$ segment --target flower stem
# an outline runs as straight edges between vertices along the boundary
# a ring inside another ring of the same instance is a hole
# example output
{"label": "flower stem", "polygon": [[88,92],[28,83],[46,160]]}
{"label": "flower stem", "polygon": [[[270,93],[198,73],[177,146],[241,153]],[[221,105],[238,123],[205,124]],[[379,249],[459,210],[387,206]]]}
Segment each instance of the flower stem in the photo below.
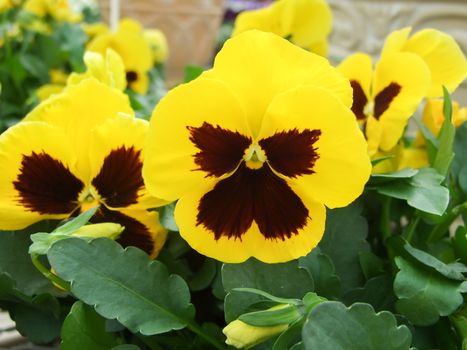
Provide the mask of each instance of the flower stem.
{"label": "flower stem", "polygon": [[191,331],[199,336],[215,347],[216,349],[221,350],[225,350],[227,349],[225,345],[210,335],[205,332],[199,325],[194,322],[187,322],[187,328],[191,330]]}
{"label": "flower stem", "polygon": [[410,243],[412,239],[415,232],[416,227],[417,227],[420,220],[420,216],[417,215],[417,213],[415,213],[415,217],[409,224],[406,230],[405,235],[406,240]]}
{"label": "flower stem", "polygon": [[31,258],[32,262],[37,269],[38,270],[48,279],[54,284],[62,289],[66,291],[70,291],[70,284],[59,277],[53,273],[46,267],[42,264],[39,258],[39,254],[31,254]]}
{"label": "flower stem", "polygon": [[467,202],[465,202],[455,207],[448,213],[443,221],[438,225],[434,227],[427,238],[427,242],[433,242],[438,240],[442,238],[443,236],[448,230],[451,225],[457,217],[467,210]]}
{"label": "flower stem", "polygon": [[382,210],[380,224],[380,228],[382,235],[383,241],[383,245],[385,240],[391,236],[390,217],[391,198],[389,197],[384,197],[382,201]]}

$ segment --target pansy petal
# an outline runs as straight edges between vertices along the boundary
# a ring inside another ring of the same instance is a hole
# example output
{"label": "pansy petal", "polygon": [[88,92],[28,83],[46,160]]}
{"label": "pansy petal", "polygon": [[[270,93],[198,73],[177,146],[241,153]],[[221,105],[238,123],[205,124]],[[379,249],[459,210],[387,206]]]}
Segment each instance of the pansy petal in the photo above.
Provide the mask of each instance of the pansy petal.
{"label": "pansy petal", "polygon": [[274,14],[275,8],[278,4],[273,4],[263,8],[240,12],[235,21],[232,36],[235,36],[246,31],[250,30],[255,29],[267,32],[271,32],[276,34],[280,36],[284,36],[288,35],[284,32],[282,32],[282,27],[279,21],[275,20],[271,20],[271,18]]}
{"label": "pansy petal", "polygon": [[387,151],[395,146],[400,138],[406,125],[408,120],[416,110],[428,90],[430,83],[430,73],[426,65],[421,58],[414,54],[410,53],[395,53],[382,56],[375,69],[375,73],[373,89],[373,93],[375,101],[375,118],[378,119],[382,126],[381,142],[379,146],[382,150]]}
{"label": "pansy petal", "polygon": [[[295,130],[302,132],[309,130],[318,130],[320,135],[313,145],[317,150],[318,157],[314,162],[312,174],[303,172],[300,176],[288,178],[288,181],[307,194],[310,198],[331,208],[346,206],[361,194],[370,174],[371,166],[367,153],[367,144],[352,112],[327,90],[316,87],[301,87],[277,96],[272,102],[266,113],[260,135],[260,139],[268,138],[282,131]],[[284,157],[283,162],[293,162],[297,159]]]}
{"label": "pansy petal", "polygon": [[[220,150],[218,139],[225,140],[225,135],[236,134],[240,137],[248,137],[249,133],[246,123],[245,114],[240,104],[229,88],[219,81],[201,78],[175,88],[166,95],[157,106],[151,119],[143,169],[143,175],[148,190],[157,197],[172,201],[179,198],[193,187],[204,181],[207,176],[215,174],[200,170],[200,149],[196,145],[208,151],[215,159],[217,153],[222,161],[224,156],[229,154]],[[195,130],[204,131],[197,134]]]}
{"label": "pansy petal", "polygon": [[358,119],[365,119],[364,109],[371,95],[371,88],[373,76],[373,69],[372,60],[369,55],[362,53],[356,53],[346,58],[338,67],[338,70],[346,77],[349,79],[353,90],[353,101],[352,110]]}
{"label": "pansy petal", "polygon": [[452,93],[467,76],[467,60],[459,46],[451,36],[434,29],[424,29],[416,33],[408,39],[404,46],[404,51],[414,53],[420,56],[428,66],[431,72],[431,85],[428,93],[430,97],[443,96],[442,86],[444,85]]}
{"label": "pansy petal", "polygon": [[[258,134],[262,121],[263,116],[270,102],[276,95],[299,85],[316,85],[330,90],[345,104],[350,107],[352,103],[352,92],[349,82],[332,67],[326,59],[297,47],[279,36],[269,33],[252,30],[236,36],[225,43],[223,48],[216,57],[213,68],[202,75],[206,77],[215,77],[224,82],[230,87],[243,103],[252,132],[254,137]],[[252,79],[258,83],[253,85]]]}
{"label": "pansy petal", "polygon": [[52,97],[33,110],[25,119],[28,121],[44,121],[60,127],[67,134],[69,139],[72,144],[78,159],[78,166],[85,179],[90,179],[88,160],[91,131],[94,127],[102,123],[109,118],[117,118],[119,114],[127,114],[132,116],[133,112],[129,103],[128,97],[121,92],[106,85],[92,78],[85,80],[78,84],[68,88],[62,93]]}
{"label": "pansy petal", "polygon": [[382,55],[390,54],[392,53],[396,53],[403,50],[403,48],[409,36],[412,29],[411,27],[406,27],[399,30],[394,31],[388,35],[385,41],[382,51]]}
{"label": "pansy petal", "polygon": [[157,207],[168,203],[152,196],[145,190],[142,173],[144,146],[149,125],[147,121],[122,115],[116,118],[107,120],[92,131],[92,136],[89,157],[92,178],[91,182],[107,206],[113,208],[127,207],[131,205],[138,204],[145,209]]}
{"label": "pansy petal", "polygon": [[99,209],[95,216],[90,221],[94,223],[109,222],[117,223],[121,225],[125,228],[117,241],[124,247],[133,246],[141,249],[147,253],[151,258],[155,258],[158,254],[166,241],[168,231],[160,225],[158,214],[157,212],[149,212],[145,210],[139,210],[125,209],[117,211],[111,210],[104,207]]}
{"label": "pansy petal", "polygon": [[0,229],[21,229],[33,223],[47,219],[61,219],[66,217],[77,208],[78,195],[84,186],[83,182],[75,174],[75,158],[67,136],[58,128],[43,122],[23,122],[10,128],[0,136],[0,163],[2,167],[0,182]]}
{"label": "pansy petal", "polygon": [[[216,241],[214,233],[208,230],[201,224],[197,224],[197,217],[199,210],[199,204],[203,196],[212,189],[212,185],[198,186],[180,199],[177,203],[175,214],[175,218],[182,236],[190,245],[194,249],[202,254],[227,263],[239,263],[253,257],[267,263],[278,263],[292,260],[307,254],[316,246],[321,239],[324,229],[326,212],[324,206],[314,202],[304,193],[296,192],[308,211],[308,216],[305,226],[299,229],[296,234],[292,234],[289,238],[279,239],[268,239],[260,232],[257,223],[253,222],[247,231],[239,238],[222,236]],[[225,220],[235,219],[228,216],[235,215],[231,212],[224,212]],[[277,204],[280,204],[281,199],[277,199]]]}

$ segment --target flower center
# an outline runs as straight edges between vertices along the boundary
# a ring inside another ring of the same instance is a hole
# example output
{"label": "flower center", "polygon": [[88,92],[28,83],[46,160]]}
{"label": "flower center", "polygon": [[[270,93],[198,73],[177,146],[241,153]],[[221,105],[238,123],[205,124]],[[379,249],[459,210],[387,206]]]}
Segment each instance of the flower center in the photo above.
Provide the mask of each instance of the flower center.
{"label": "flower center", "polygon": [[81,212],[87,211],[87,210],[97,206],[100,204],[99,196],[97,194],[94,188],[90,187],[92,188],[85,189],[80,195],[78,200],[81,208]]}
{"label": "flower center", "polygon": [[369,116],[374,114],[374,108],[375,106],[374,101],[369,101],[364,108],[364,111],[363,111],[366,116]]}
{"label": "flower center", "polygon": [[267,159],[266,155],[264,151],[258,144],[254,143],[252,143],[245,151],[243,158],[247,167],[255,170],[260,169],[263,165],[263,164]]}

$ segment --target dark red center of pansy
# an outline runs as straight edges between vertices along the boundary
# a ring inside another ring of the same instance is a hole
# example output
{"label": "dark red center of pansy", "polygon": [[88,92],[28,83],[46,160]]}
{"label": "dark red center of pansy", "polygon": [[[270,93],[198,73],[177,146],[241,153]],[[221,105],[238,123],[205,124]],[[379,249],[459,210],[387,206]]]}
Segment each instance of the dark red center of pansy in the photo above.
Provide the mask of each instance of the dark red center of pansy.
{"label": "dark red center of pansy", "polygon": [[366,96],[362,87],[358,81],[354,80],[350,80],[350,83],[353,90],[353,100],[352,111],[359,120],[362,119],[362,120],[366,119],[366,117],[364,113],[364,109],[366,105],[368,102],[367,96]]}
{"label": "dark red center of pansy", "polygon": [[255,221],[261,233],[266,239],[283,240],[292,236],[305,227],[310,216],[308,210],[301,200],[284,179],[279,176],[275,172],[291,178],[314,173],[313,167],[319,156],[315,145],[322,131],[306,129],[302,131],[295,129],[279,132],[258,142],[259,147],[266,153],[267,163],[256,169],[249,168],[243,160],[245,152],[252,142],[251,138],[245,136],[236,131],[231,131],[205,122],[201,127],[188,127],[190,139],[200,151],[193,155],[199,170],[206,172],[208,176],[221,176],[236,171],[226,178],[219,181],[214,188],[203,196],[198,204],[197,225],[201,225],[213,233],[216,240],[222,237],[241,239]]}

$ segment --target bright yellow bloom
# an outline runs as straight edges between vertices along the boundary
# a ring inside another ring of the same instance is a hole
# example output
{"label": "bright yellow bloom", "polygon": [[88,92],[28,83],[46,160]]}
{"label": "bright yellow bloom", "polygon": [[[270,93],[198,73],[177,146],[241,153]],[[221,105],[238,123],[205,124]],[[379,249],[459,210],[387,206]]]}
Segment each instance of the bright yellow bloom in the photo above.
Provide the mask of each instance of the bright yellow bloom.
{"label": "bright yellow bloom", "polygon": [[141,172],[143,155],[143,146],[149,123],[134,117],[126,95],[99,82],[93,78],[89,78],[42,103],[27,116],[24,121],[10,128],[0,136],[0,161],[4,168],[0,178],[0,229],[5,230],[21,229],[41,220],[50,219],[65,219],[100,204],[97,214],[91,219],[91,223],[114,222],[126,227],[118,241],[125,246],[136,246],[155,256],[164,243],[167,231],[158,223],[158,213],[145,210],[165,203],[149,195],[144,185]]}
{"label": "bright yellow bloom", "polygon": [[99,23],[82,23],[81,26],[83,30],[86,34],[88,36],[88,40],[92,40],[95,37],[102,34],[107,32],[111,30],[110,29],[107,24],[106,24],[102,22],[97,22]]}
{"label": "bright yellow bloom", "polygon": [[424,147],[415,147],[417,146],[406,147],[401,143],[389,152],[378,152],[374,157],[375,159],[387,156],[392,156],[392,158],[382,161],[373,166],[372,173],[386,173],[395,172],[406,168],[419,169],[429,165],[427,151]]}
{"label": "bright yellow bloom", "polygon": [[81,15],[77,13],[73,12],[68,0],[26,0],[23,6],[24,10],[32,13],[40,17],[44,17],[48,15],[59,21],[70,22],[75,23],[81,21]]}
{"label": "bright yellow bloom", "polygon": [[87,78],[92,77],[109,86],[122,91],[126,88],[126,77],[125,68],[121,57],[113,50],[108,48],[104,57],[101,53],[91,52],[86,52],[84,56],[84,62],[87,68],[86,72],[82,73],[72,73],[67,81],[70,86],[78,83]]}
{"label": "bright yellow bloom", "polygon": [[428,90],[430,82],[430,72],[424,63],[417,55],[410,53],[397,53],[383,55],[373,71],[373,65],[371,57],[361,52],[350,56],[341,63],[338,68],[350,81],[353,89],[353,100],[352,111],[364,127],[370,155],[374,156],[379,150],[388,151],[395,147],[402,135],[408,120],[415,111]]}
{"label": "bright yellow bloom", "polygon": [[[438,136],[441,127],[444,122],[445,118],[443,111],[443,99],[429,99],[426,103],[423,112],[422,117],[422,121],[425,125],[431,132],[434,136]],[[460,126],[463,122],[467,121],[467,106],[461,109],[458,102],[452,101],[452,122],[455,127]]]}
{"label": "bright yellow bloom", "polygon": [[328,48],[327,38],[332,28],[332,14],[328,5],[325,0],[279,0],[264,8],[240,13],[235,22],[233,36],[251,29],[257,29],[268,32],[274,33],[305,49],[323,56],[327,56]]}
{"label": "bright yellow bloom", "polygon": [[87,49],[105,55],[107,49],[111,48],[121,56],[126,70],[126,78],[129,87],[140,94],[145,94],[149,86],[148,72],[153,67],[153,62],[151,49],[146,41],[142,32],[136,32],[132,26],[124,25],[119,27],[116,32],[105,32],[97,36],[88,44]]}
{"label": "bright yellow bloom", "polygon": [[152,51],[153,59],[155,64],[163,62],[167,60],[168,56],[168,46],[166,38],[162,31],[155,29],[149,29],[144,31],[144,36]]}
{"label": "bright yellow bloom", "polygon": [[382,55],[397,52],[408,52],[416,54],[422,59],[428,67],[431,73],[431,85],[428,94],[429,97],[436,97],[443,96],[442,84],[452,93],[467,76],[467,61],[459,46],[452,37],[440,31],[433,29],[424,29],[409,37],[412,28],[408,27],[400,30],[395,31],[388,36],[384,45]]}
{"label": "bright yellow bloom", "polygon": [[273,34],[252,30],[228,40],[215,59],[214,67],[191,82],[177,87],[167,94],[157,106],[152,116],[143,171],[146,187],[156,196],[171,201],[179,199],[175,210],[175,218],[184,239],[196,250],[203,254],[225,262],[241,262],[253,256],[262,261],[270,263],[288,261],[307,254],[321,239],[324,229],[326,211],[325,206],[332,208],[346,206],[360,195],[369,176],[371,167],[366,150],[366,143],[350,109],[352,91],[348,82],[324,58],[308,52]]}

